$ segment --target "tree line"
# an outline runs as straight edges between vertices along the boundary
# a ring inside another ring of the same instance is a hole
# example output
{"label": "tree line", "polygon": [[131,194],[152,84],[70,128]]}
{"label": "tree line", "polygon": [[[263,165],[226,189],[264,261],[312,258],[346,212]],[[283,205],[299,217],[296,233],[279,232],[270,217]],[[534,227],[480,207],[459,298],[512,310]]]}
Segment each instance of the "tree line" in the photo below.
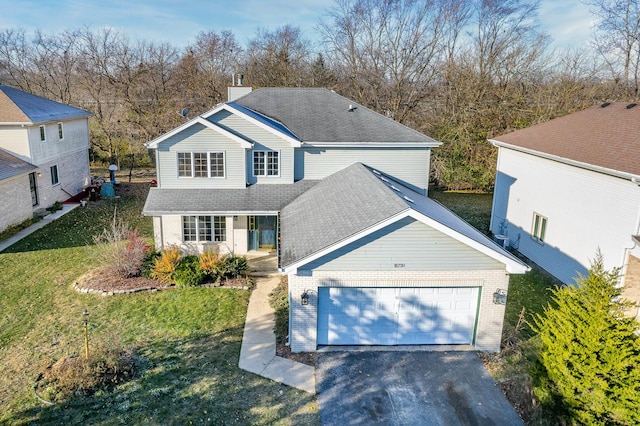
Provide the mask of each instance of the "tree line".
{"label": "tree line", "polygon": [[640,10],[637,0],[588,0],[595,20],[594,35],[589,46],[568,51],[552,50],[550,37],[540,28],[538,0],[337,0],[312,29],[318,42],[312,43],[298,26],[286,25],[273,30],[258,29],[253,38],[243,45],[231,31],[201,31],[188,46],[180,48],[167,43],[130,39],[126,33],[109,28],[82,28],[53,34],[10,27],[0,31],[0,82],[32,93],[89,110],[94,114],[91,120],[92,160],[126,162],[146,158],[143,144],[185,121],[180,111],[187,107],[191,118],[226,100],[226,90],[235,74],[244,74],[244,85],[258,87],[326,87],[445,143],[433,154],[431,176],[434,183],[444,188],[491,190],[495,175],[495,150],[486,139],[609,100],[637,100],[640,50]]}

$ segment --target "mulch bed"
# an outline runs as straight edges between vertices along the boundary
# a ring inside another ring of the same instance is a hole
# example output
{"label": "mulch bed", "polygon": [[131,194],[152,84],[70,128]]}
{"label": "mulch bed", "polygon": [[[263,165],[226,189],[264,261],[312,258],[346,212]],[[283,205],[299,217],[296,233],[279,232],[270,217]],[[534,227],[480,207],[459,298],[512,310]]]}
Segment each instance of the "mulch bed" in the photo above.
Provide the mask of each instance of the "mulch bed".
{"label": "mulch bed", "polygon": [[108,295],[133,293],[141,291],[153,290],[155,291],[172,286],[167,284],[141,276],[137,277],[125,278],[112,273],[108,272],[107,268],[97,268],[83,275],[74,282],[74,288],[79,291],[85,293],[95,293]]}

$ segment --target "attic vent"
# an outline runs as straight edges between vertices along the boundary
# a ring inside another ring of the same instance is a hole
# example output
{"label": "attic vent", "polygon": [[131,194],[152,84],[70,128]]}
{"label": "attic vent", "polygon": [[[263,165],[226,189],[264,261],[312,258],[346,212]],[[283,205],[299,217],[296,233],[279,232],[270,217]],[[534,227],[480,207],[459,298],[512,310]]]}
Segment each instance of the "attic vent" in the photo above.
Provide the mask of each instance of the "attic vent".
{"label": "attic vent", "polygon": [[392,187],[390,188],[398,192],[401,192],[401,190],[393,185],[389,186]]}
{"label": "attic vent", "polygon": [[630,109],[636,106],[638,104],[634,103],[630,103],[632,104],[628,104],[626,107],[626,109]]}
{"label": "attic vent", "polygon": [[380,176],[379,175],[379,179],[383,181],[383,182],[387,182],[387,183],[389,182],[388,179],[384,178],[386,177]]}
{"label": "attic vent", "polygon": [[608,102],[604,102],[606,103],[601,104],[601,108],[604,108],[610,105],[610,103]]}
{"label": "attic vent", "polygon": [[415,203],[414,200],[406,196],[402,197],[407,201],[411,203]]}
{"label": "attic vent", "polygon": [[351,112],[355,111],[357,108],[357,107],[351,104],[349,104],[349,106],[348,111]]}
{"label": "attic vent", "polygon": [[374,169],[372,169],[372,172],[377,175],[381,175],[382,174],[378,171]]}

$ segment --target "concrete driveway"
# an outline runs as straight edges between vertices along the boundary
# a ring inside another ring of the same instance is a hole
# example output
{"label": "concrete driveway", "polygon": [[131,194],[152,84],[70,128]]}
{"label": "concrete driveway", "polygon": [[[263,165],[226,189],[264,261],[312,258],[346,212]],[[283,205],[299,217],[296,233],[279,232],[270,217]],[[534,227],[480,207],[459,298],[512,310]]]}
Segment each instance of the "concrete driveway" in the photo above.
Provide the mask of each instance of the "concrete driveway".
{"label": "concrete driveway", "polygon": [[522,421],[489,375],[475,352],[426,352],[387,351],[383,352],[325,352],[318,355],[316,372],[321,421],[323,425],[470,425],[523,425]]}

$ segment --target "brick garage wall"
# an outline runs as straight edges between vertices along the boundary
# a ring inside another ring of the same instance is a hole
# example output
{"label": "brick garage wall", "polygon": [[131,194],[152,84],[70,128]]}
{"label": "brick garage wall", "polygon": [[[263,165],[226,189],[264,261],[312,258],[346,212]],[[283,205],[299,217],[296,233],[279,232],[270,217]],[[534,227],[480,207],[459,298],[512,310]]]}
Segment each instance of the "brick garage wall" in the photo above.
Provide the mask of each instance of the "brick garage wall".
{"label": "brick garage wall", "polygon": [[[509,276],[502,270],[478,270],[474,271],[387,271],[368,271],[330,272],[326,271],[309,273],[289,274],[289,289],[291,328],[291,348],[293,352],[314,352],[317,348],[318,287],[480,287],[480,301],[476,337],[473,348],[481,351],[494,352],[500,349],[505,306],[493,304],[493,294],[496,289],[508,289]],[[301,305],[300,295],[306,290],[310,290],[309,305]]]}
{"label": "brick garage wall", "polygon": [[32,204],[28,173],[5,180],[0,181],[0,232],[12,225],[20,223],[32,217]]}

